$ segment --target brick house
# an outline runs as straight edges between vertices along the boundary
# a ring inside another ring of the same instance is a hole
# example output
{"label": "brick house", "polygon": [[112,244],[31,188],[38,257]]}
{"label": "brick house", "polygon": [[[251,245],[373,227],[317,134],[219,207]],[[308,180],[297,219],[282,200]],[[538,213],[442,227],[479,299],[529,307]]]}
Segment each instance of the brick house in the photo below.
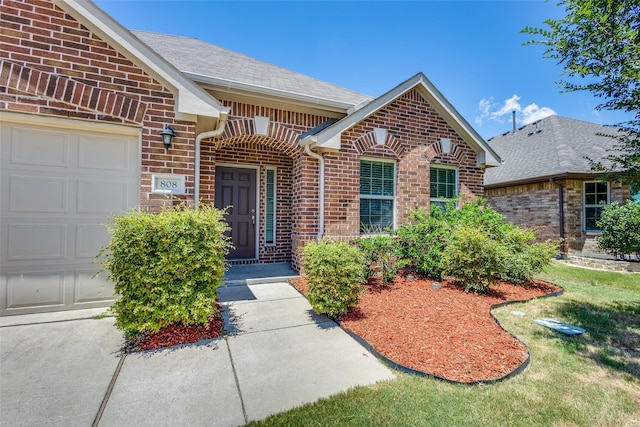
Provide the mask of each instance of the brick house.
{"label": "brick house", "polygon": [[589,160],[602,161],[616,143],[616,128],[554,115],[490,139],[490,144],[505,162],[501,167],[487,170],[484,177],[485,195],[490,205],[505,216],[508,221],[530,228],[537,228],[539,240],[563,238],[565,242],[563,249],[566,253],[595,251],[595,237],[600,234],[596,223],[602,208],[601,202],[606,204],[616,201],[623,203],[630,198],[630,188],[619,183],[602,181],[601,176],[591,169]]}
{"label": "brick house", "polygon": [[[230,255],[230,263],[262,263],[291,262],[295,268],[301,267],[297,250],[308,241],[324,236],[347,239],[405,222],[411,210],[459,194],[468,199],[483,193],[483,170],[500,164],[500,158],[421,72],[375,99],[190,38],[126,30],[91,2],[75,0],[3,0],[1,7],[3,33],[0,60],[0,120],[2,169],[1,206],[2,315],[106,306],[113,300],[113,286],[102,279],[91,279],[97,268],[91,261],[109,237],[104,225],[109,216],[137,207],[155,211],[178,203],[230,206],[228,217],[236,249]],[[168,149],[163,145],[162,133],[175,135]]]}

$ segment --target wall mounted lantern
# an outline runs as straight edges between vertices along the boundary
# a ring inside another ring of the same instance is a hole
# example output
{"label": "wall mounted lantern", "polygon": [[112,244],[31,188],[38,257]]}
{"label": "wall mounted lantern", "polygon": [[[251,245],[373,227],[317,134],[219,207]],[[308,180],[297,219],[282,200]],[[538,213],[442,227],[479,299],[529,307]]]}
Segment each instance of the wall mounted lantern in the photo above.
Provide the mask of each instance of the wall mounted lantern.
{"label": "wall mounted lantern", "polygon": [[166,124],[164,129],[160,134],[162,137],[163,143],[166,149],[168,150],[172,143],[173,138],[175,137],[175,133],[173,129],[168,125],[167,126]]}

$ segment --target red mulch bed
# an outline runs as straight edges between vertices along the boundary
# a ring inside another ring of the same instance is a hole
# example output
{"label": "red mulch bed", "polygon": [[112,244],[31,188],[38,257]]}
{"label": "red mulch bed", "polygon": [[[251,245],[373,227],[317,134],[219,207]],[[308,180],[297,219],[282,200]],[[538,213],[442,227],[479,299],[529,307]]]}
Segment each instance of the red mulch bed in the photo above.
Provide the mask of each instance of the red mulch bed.
{"label": "red mulch bed", "polygon": [[[339,319],[343,327],[359,335],[385,357],[408,368],[450,380],[467,383],[487,381],[503,377],[521,366],[527,358],[527,350],[524,345],[500,327],[490,315],[490,309],[494,305],[508,301],[521,301],[560,291],[558,287],[542,281],[534,281],[524,286],[502,283],[492,286],[485,296],[466,291],[455,280],[438,283],[442,288],[434,289],[434,281],[417,277],[398,276],[394,282],[384,287],[376,278],[367,286],[367,292],[360,296],[358,306]],[[296,279],[293,284],[304,293],[307,289],[305,279]]]}
{"label": "red mulch bed", "polygon": [[156,350],[171,347],[177,345],[194,343],[202,340],[211,339],[219,337],[224,328],[224,324],[222,316],[210,318],[208,325],[188,325],[176,324],[165,327],[156,332],[149,332],[143,333],[133,336],[126,341],[122,351],[126,353],[141,351]]}

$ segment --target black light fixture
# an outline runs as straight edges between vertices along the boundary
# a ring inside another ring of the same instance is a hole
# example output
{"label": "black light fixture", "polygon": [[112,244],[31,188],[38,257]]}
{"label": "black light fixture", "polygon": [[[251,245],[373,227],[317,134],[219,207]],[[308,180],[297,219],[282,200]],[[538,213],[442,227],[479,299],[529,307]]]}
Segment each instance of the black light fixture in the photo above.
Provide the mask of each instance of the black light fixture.
{"label": "black light fixture", "polygon": [[166,149],[168,150],[171,145],[172,141],[175,136],[175,132],[174,131],[169,125],[165,125],[165,126],[164,130],[159,134],[162,136],[163,143]]}

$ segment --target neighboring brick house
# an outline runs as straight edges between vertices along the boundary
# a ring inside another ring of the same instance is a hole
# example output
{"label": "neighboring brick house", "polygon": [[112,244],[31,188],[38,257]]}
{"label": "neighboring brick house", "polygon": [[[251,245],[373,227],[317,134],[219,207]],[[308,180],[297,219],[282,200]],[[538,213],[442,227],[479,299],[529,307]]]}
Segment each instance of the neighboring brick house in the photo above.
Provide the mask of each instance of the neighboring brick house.
{"label": "neighboring brick house", "polygon": [[605,158],[616,143],[616,128],[554,115],[490,139],[489,143],[505,162],[501,167],[488,170],[485,175],[485,196],[491,205],[513,223],[537,230],[539,240],[564,238],[563,252],[595,252],[595,237],[600,234],[596,223],[602,209],[602,203],[607,204],[616,201],[623,203],[630,198],[629,186],[603,181],[601,175],[592,170],[589,160],[607,162]]}
{"label": "neighboring brick house", "polygon": [[[178,203],[233,206],[228,215],[236,248],[230,255],[230,263],[291,262],[300,269],[299,248],[309,241],[324,236],[347,239],[406,222],[410,211],[461,193],[467,199],[483,193],[483,170],[501,163],[498,156],[422,73],[416,75],[378,98],[372,98],[190,38],[126,30],[91,2],[76,0],[4,0],[0,6],[3,38],[0,42],[0,109],[2,173],[1,201],[1,259],[2,301],[0,315],[104,306],[113,300],[113,287],[105,280],[91,278],[97,267],[91,263],[99,248],[109,240],[104,224],[109,216],[137,207],[154,211]],[[168,125],[176,135],[168,149],[163,146],[161,133],[169,133]]]}

